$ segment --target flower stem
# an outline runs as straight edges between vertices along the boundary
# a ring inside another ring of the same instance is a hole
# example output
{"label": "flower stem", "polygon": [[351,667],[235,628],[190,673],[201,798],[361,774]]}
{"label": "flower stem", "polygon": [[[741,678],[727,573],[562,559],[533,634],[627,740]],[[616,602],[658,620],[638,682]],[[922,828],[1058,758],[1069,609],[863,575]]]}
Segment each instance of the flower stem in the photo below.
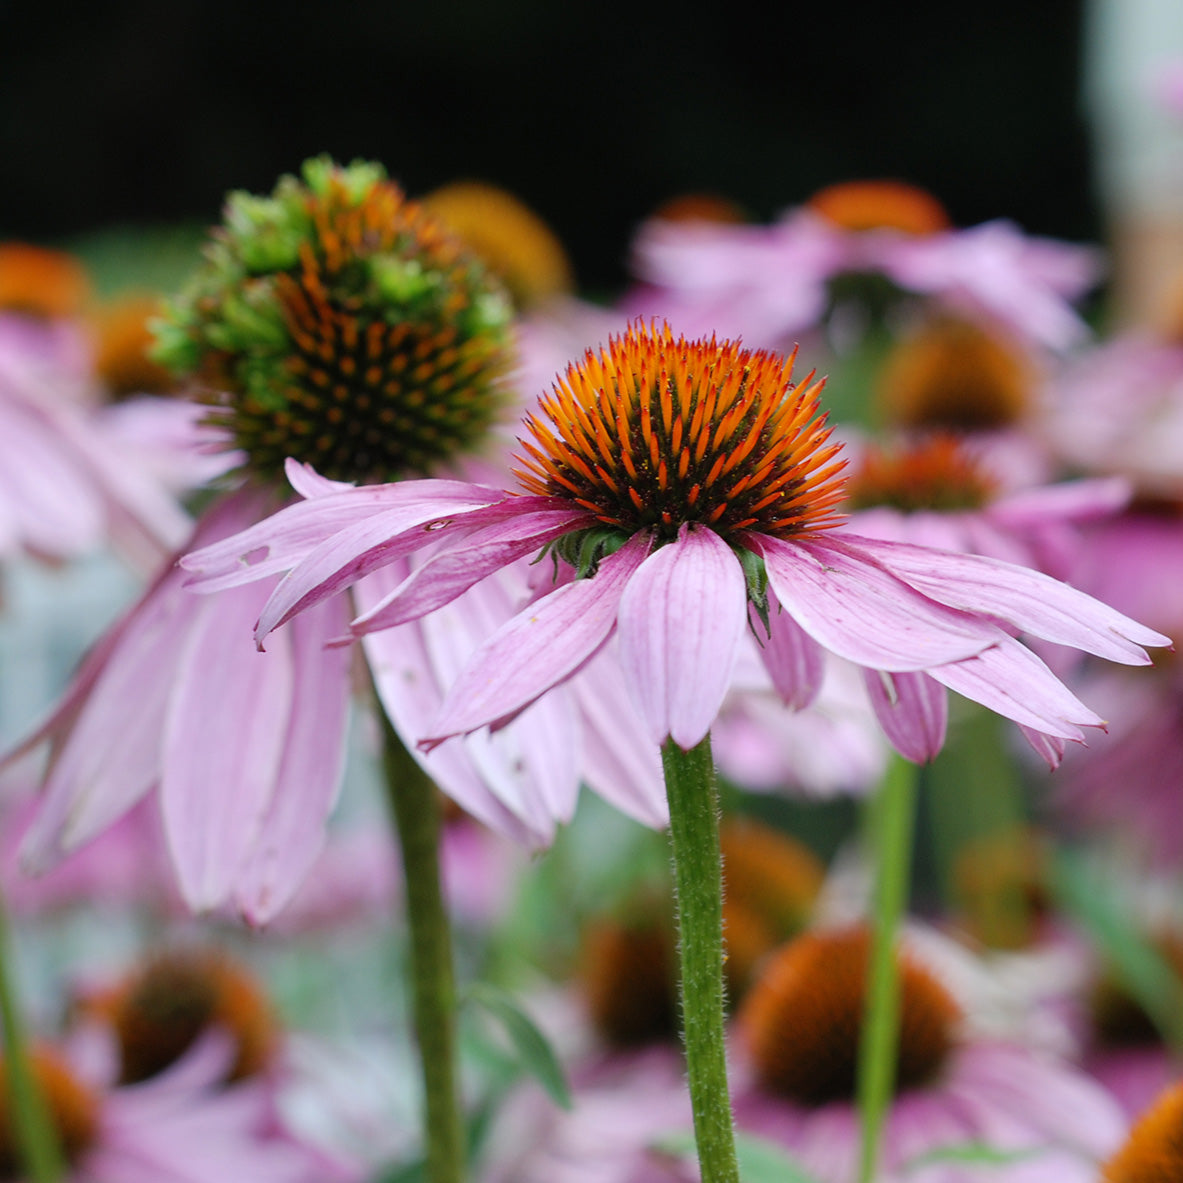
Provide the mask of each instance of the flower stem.
{"label": "flower stem", "polygon": [[722,914],[722,871],[718,819],[718,798],[709,735],[687,753],[669,738],[663,746],[662,757],[670,814],[678,924],[683,1025],[689,1085],[702,1183],[739,1183],[725,1053]]}
{"label": "flower stem", "polygon": [[404,746],[384,715],[384,766],[388,793],[402,854],[411,945],[412,1004],[415,1030],[420,1053],[425,1101],[425,1151],[429,1183],[461,1183],[465,1175],[465,1137],[457,1096],[456,1000],[450,923],[441,888],[439,850],[441,822],[437,788]]}
{"label": "flower stem", "polygon": [[869,1183],[875,1175],[881,1132],[895,1086],[899,1030],[899,971],[896,953],[896,933],[907,903],[915,813],[917,777],[916,767],[899,756],[893,756],[879,791],[871,803],[871,833],[876,856],[876,876],[873,937],[862,1036],[860,1040],[857,1091],[861,1128],[859,1183]]}
{"label": "flower stem", "polygon": [[11,1103],[10,1114],[20,1155],[31,1183],[56,1183],[63,1178],[65,1168],[56,1131],[46,1103],[32,1071],[20,1012],[11,978],[9,959],[11,940],[4,911],[0,907],[0,1030],[3,1036],[5,1082]]}

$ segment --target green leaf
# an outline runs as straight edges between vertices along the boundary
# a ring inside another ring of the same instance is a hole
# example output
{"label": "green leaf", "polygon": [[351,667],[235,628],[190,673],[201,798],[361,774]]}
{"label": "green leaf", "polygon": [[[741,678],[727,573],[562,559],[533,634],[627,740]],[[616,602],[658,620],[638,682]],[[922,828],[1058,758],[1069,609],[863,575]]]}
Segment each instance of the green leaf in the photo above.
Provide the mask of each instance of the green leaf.
{"label": "green leaf", "polygon": [[564,1109],[572,1109],[572,1101],[568,1084],[557,1057],[549,1042],[532,1020],[509,993],[490,983],[473,983],[464,993],[464,1003],[475,1005],[498,1021],[511,1043],[523,1069],[536,1079],[554,1103]]}
{"label": "green leaf", "polygon": [[426,1166],[424,1161],[417,1161],[412,1163],[396,1167],[376,1178],[375,1183],[427,1183]]}
{"label": "green leaf", "polygon": [[1169,963],[1145,938],[1120,905],[1106,876],[1098,870],[1090,868],[1080,855],[1060,852],[1053,867],[1053,885],[1060,904],[1083,925],[1118,975],[1122,984],[1151,1019],[1171,1047],[1177,1050],[1183,1047],[1183,984]]}
{"label": "green leaf", "polygon": [[907,1172],[926,1165],[947,1162],[1002,1167],[1040,1155],[1046,1151],[1034,1147],[1015,1150],[1003,1150],[984,1143],[972,1141],[936,1147],[908,1161],[903,1168]]}
{"label": "green leaf", "polygon": [[[766,1140],[737,1132],[735,1140],[741,1183],[818,1183],[817,1179],[802,1168],[779,1145]],[[678,1157],[694,1157],[696,1151],[693,1133],[675,1133],[662,1137],[652,1148],[660,1153]]]}

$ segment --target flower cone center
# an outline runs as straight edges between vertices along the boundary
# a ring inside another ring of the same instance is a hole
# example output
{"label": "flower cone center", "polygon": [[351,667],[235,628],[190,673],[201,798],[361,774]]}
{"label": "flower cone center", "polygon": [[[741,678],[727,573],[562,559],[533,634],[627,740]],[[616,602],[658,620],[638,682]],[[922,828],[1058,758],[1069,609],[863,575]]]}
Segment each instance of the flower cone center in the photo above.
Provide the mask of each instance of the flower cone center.
{"label": "flower cone center", "polygon": [[0,311],[14,312],[41,319],[55,319],[77,315],[90,294],[90,280],[81,262],[66,253],[16,242],[0,243]]}
{"label": "flower cone center", "polygon": [[[761,1086],[809,1107],[854,1097],[870,950],[870,933],[865,927],[805,935],[786,946],[768,962],[741,1009],[739,1020]],[[900,1035],[896,1082],[896,1092],[922,1087],[936,1080],[954,1046],[960,1010],[946,990],[925,970],[903,954],[900,966]]]}
{"label": "flower cone center", "polygon": [[239,1080],[259,1073],[270,1060],[276,1040],[275,1020],[262,990],[246,972],[218,954],[201,951],[181,951],[158,957],[131,976],[112,1003],[112,1019],[120,1047],[122,1083],[133,1083],[153,1077],[174,1064],[209,1027],[216,1026],[228,1032],[236,1043],[236,1056],[226,1080]]}
{"label": "flower cone center", "polygon": [[1162,1094],[1152,1107],[1136,1122],[1125,1144],[1104,1167],[1101,1174],[1102,1183],[1174,1183],[1183,1178],[1183,1085],[1176,1085]]}
{"label": "flower cone center", "polygon": [[842,229],[858,232],[879,229],[891,229],[915,235],[932,234],[950,228],[950,219],[938,200],[923,190],[899,181],[885,180],[871,180],[835,184],[819,191],[807,202],[808,207]]}
{"label": "flower cone center", "polygon": [[996,486],[961,443],[951,435],[940,434],[896,448],[869,445],[847,487],[850,508],[854,510],[885,506],[907,513],[921,511],[952,512],[982,508],[991,498]]}
{"label": "flower cone center", "polygon": [[[77,1079],[57,1055],[45,1049],[37,1049],[30,1055],[30,1067],[37,1086],[45,1102],[57,1139],[67,1163],[74,1164],[94,1142],[99,1130],[99,1102],[97,1097]],[[11,1099],[6,1086],[0,1089],[0,1180],[18,1180],[24,1178],[13,1120]]]}
{"label": "flower cone center", "polygon": [[580,976],[588,1012],[598,1033],[608,1044],[623,1049],[672,1038],[678,1031],[675,943],[672,913],[651,901],[646,905],[633,907],[626,919],[600,918],[590,924],[584,934],[581,955]]}
{"label": "flower cone center", "polygon": [[582,362],[571,365],[542,403],[541,414],[526,417],[531,438],[521,440],[526,455],[517,476],[530,492],[565,497],[627,535],[647,529],[668,541],[685,522],[707,525],[723,536],[748,529],[784,538],[836,524],[843,463],[816,408],[821,383],[792,384],[792,361],[767,352],[742,350],[736,342],[675,339],[667,325],[659,329],[637,324],[597,355],[588,350]]}
{"label": "flower cone center", "polygon": [[1014,348],[977,326],[961,321],[935,320],[895,347],[880,371],[877,394],[887,419],[907,427],[963,431],[997,429],[1013,424],[1023,417],[1029,404],[1032,378],[1028,364]]}

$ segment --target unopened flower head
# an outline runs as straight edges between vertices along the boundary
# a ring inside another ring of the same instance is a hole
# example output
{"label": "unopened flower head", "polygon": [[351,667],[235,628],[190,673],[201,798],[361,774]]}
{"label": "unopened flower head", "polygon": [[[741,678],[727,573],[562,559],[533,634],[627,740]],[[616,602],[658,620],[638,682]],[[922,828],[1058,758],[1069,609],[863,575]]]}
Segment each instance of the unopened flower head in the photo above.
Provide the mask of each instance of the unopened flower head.
{"label": "unopened flower head", "polygon": [[667,325],[659,329],[636,325],[596,355],[589,350],[542,401],[542,415],[530,414],[525,422],[533,438],[521,441],[528,456],[518,476],[529,492],[565,498],[594,515],[608,532],[592,530],[608,550],[640,531],[652,531],[659,541],[672,541],[684,525],[703,525],[731,543],[744,529],[786,539],[838,524],[844,462],[816,405],[822,382],[792,382],[792,358],[742,349],[737,342],[675,338]]}
{"label": "unopened flower head", "polygon": [[419,473],[478,445],[500,408],[499,380],[506,368],[511,309],[504,291],[472,253],[387,178],[379,164],[356,162],[343,168],[322,156],[304,163],[301,179],[285,175],[268,198],[235,193],[227,201],[224,224],[214,233],[205,264],[157,326],[157,358],[174,369],[195,375],[209,388],[216,420],[225,426],[257,475],[278,478],[289,455],[313,464],[326,476],[366,483]]}

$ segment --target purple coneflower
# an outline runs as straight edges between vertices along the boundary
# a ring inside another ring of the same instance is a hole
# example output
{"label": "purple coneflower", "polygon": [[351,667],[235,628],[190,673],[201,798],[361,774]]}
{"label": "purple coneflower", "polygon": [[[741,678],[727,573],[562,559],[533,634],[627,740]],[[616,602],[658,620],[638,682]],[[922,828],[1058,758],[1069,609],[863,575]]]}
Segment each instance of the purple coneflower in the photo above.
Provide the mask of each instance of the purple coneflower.
{"label": "purple coneflower", "polygon": [[427,547],[426,561],[350,627],[358,638],[434,611],[506,564],[548,547],[558,584],[488,638],[451,690],[429,732],[431,742],[505,721],[583,667],[616,635],[631,691],[651,739],[691,748],[705,736],[727,691],[740,639],[751,621],[763,640],[761,655],[781,696],[800,707],[816,694],[826,649],[873,672],[876,713],[904,752],[942,708],[928,684],[947,686],[1022,724],[1054,750],[1101,724],[1013,634],[1023,632],[1127,664],[1148,664],[1143,645],[1168,645],[1170,640],[1048,576],[996,560],[835,533],[843,492],[842,459],[816,411],[820,383],[793,384],[790,361],[728,342],[676,340],[670,331],[636,327],[571,368],[527,424],[519,494],[452,482],[414,482],[349,490],[299,503],[235,537],[183,558],[198,589],[246,584],[288,569],[260,615],[258,642],[280,625],[324,602],[365,575]]}

